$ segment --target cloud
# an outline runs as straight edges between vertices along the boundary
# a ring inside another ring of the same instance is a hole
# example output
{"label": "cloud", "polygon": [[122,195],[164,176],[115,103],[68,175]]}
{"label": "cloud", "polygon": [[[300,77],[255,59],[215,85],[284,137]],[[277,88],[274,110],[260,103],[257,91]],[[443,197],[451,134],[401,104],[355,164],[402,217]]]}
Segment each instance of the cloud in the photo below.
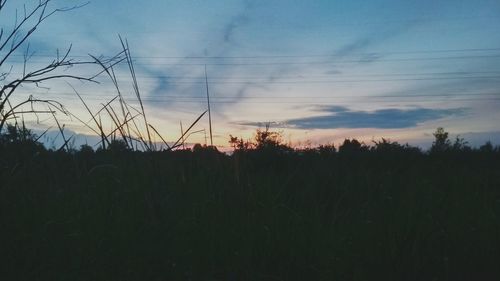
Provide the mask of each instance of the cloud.
{"label": "cloud", "polygon": [[[101,140],[100,136],[94,135],[79,134],[72,130],[65,128],[64,133],[66,139],[72,138],[68,144],[71,147],[78,148],[82,145],[87,144],[96,148]],[[48,130],[44,135],[44,130],[38,129],[34,129],[33,132],[39,136],[43,134],[43,137],[39,140],[48,148],[58,149],[64,144],[64,140],[58,130]]]}
{"label": "cloud", "polygon": [[[154,86],[146,92],[150,94],[155,97],[159,97],[167,95],[171,93],[179,91],[182,85],[176,84],[172,76],[181,77],[184,75],[191,76],[193,75],[185,72],[180,66],[174,65],[170,66],[160,69],[153,65],[143,64],[139,64],[136,68],[141,75],[151,79],[149,81],[145,80],[139,79],[139,85],[145,84],[148,86],[152,86],[147,84],[148,82]],[[130,76],[128,73],[125,75]],[[183,61],[179,62],[182,63]]]}
{"label": "cloud", "polygon": [[371,54],[366,54],[362,56],[359,60],[359,63],[369,63],[374,62],[383,57],[381,55],[377,54],[369,53]]}
{"label": "cloud", "polygon": [[158,80],[157,78],[158,83],[156,87],[153,91],[153,93],[162,94],[167,93],[174,88],[171,84],[170,81],[171,80],[167,77],[163,76],[162,77],[158,77]]}
{"label": "cloud", "polygon": [[244,6],[242,11],[236,15],[231,18],[228,23],[225,24],[223,30],[223,34],[224,42],[227,43],[231,43],[233,40],[234,34],[237,29],[243,25],[247,24],[250,20],[248,13],[252,7],[252,5],[251,1],[244,1]]}
{"label": "cloud", "polygon": [[231,19],[231,21],[227,23],[224,27],[224,32],[223,34],[224,42],[228,43],[231,42],[236,29],[240,26],[244,24],[249,21],[249,18],[244,14],[239,14]]}
{"label": "cloud", "polygon": [[[335,51],[334,54],[335,57],[344,57],[349,56],[355,54],[360,51],[363,51],[374,45],[387,41],[393,38],[401,35],[407,32],[416,25],[418,24],[418,21],[412,21],[407,23],[401,24],[397,26],[390,26],[389,28],[380,30],[381,29],[374,30],[367,35],[358,38],[351,42],[344,45]],[[369,63],[377,60],[383,56],[373,53],[369,53],[360,58],[360,63]]]}
{"label": "cloud", "polygon": [[369,37],[359,38],[354,41],[347,44],[343,46],[335,52],[335,56],[337,56],[341,57],[349,55],[359,50],[361,50],[369,46],[374,42],[376,41],[376,37],[371,36]]}
{"label": "cloud", "polygon": [[[465,109],[461,108],[451,109],[434,109],[426,108],[402,109],[383,109],[372,111],[353,111],[341,106],[324,106],[317,109],[325,113],[324,115],[294,119],[287,120],[282,122],[271,122],[272,127],[286,127],[298,129],[326,129],[349,128],[365,128],[388,129],[398,129],[415,127],[422,122],[444,118],[449,116],[465,114]],[[245,122],[240,125],[257,126],[261,126],[266,123],[260,122]]]}
{"label": "cloud", "polygon": [[324,73],[324,74],[329,75],[338,75],[343,74],[343,72],[339,70],[335,69],[331,69],[333,70],[329,70]]}
{"label": "cloud", "polygon": [[348,112],[349,110],[348,108],[343,106],[329,105],[317,105],[319,106],[314,106],[314,111],[325,112]]}

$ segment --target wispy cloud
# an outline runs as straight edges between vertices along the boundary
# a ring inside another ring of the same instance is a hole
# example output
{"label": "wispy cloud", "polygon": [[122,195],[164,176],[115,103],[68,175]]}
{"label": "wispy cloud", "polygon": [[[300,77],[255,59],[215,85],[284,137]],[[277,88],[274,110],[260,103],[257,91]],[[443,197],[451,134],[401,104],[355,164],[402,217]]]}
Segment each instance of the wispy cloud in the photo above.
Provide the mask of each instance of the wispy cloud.
{"label": "wispy cloud", "polygon": [[243,10],[234,16],[224,25],[223,32],[223,38],[225,43],[233,43],[234,35],[235,34],[237,29],[242,26],[250,22],[249,11],[251,10],[252,6],[252,5],[251,1],[244,1],[244,5]]}
{"label": "wispy cloud", "polygon": [[[359,53],[360,52],[364,52],[375,45],[380,44],[406,33],[410,31],[414,26],[418,25],[418,21],[410,21],[412,22],[403,23],[399,25],[395,26],[394,25],[384,29],[376,28],[366,35],[358,38],[342,46],[334,51],[333,55],[338,58],[339,57],[344,57]],[[371,53],[367,53],[360,59],[360,63],[369,63],[377,60],[382,57],[380,54]]]}
{"label": "wispy cloud", "polygon": [[231,21],[224,26],[224,30],[223,34],[224,42],[229,43],[232,41],[235,32],[238,27],[244,24],[249,21],[249,19],[247,15],[243,14],[238,14],[238,15],[231,19]]}
{"label": "wispy cloud", "polygon": [[371,45],[378,40],[380,40],[375,35],[371,35],[371,36],[359,38],[343,46],[337,50],[335,51],[334,55],[336,56],[343,57],[364,49]]}

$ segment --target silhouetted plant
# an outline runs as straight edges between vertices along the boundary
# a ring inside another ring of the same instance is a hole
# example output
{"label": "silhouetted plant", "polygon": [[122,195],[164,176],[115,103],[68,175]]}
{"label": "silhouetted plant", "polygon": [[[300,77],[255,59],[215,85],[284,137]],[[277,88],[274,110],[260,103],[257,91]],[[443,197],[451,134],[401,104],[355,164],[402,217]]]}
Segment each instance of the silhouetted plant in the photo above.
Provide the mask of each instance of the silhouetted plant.
{"label": "silhouetted plant", "polygon": [[294,151],[290,146],[286,145],[283,141],[282,133],[275,131],[270,131],[268,123],[264,129],[257,129],[256,131],[254,147],[258,150],[275,151]]}
{"label": "silhouetted plant", "polygon": [[235,136],[230,135],[230,138],[229,143],[233,149],[233,150],[238,151],[245,151],[252,148],[252,143],[251,143],[248,141],[244,141],[243,138],[233,137]]}
{"label": "silhouetted plant", "polygon": [[384,153],[405,152],[421,153],[420,148],[411,146],[407,143],[403,145],[395,141],[391,141],[387,139],[383,138],[382,139],[381,141],[372,141],[375,145],[370,149],[373,151]]}
{"label": "silhouetted plant", "polygon": [[[500,242],[497,231],[500,162],[497,154],[463,153],[460,162],[454,153],[444,153],[436,156],[407,154],[406,146],[382,139],[370,150],[357,140],[347,140],[340,150],[363,152],[323,157],[317,152],[280,154],[259,150],[227,156],[202,145],[194,145],[193,151],[118,153],[107,152],[71,155],[65,151],[44,153],[18,161],[17,154],[0,154],[0,215],[1,235],[0,252],[11,259],[0,264],[3,280],[57,280],[55,273],[63,279],[97,279],[104,275],[125,280],[148,279],[184,280],[188,271],[192,280],[226,280],[225,276],[236,268],[248,273],[241,280],[266,280],[269,275],[281,280],[344,280],[347,272],[357,272],[351,279],[368,280],[377,273],[395,280],[405,280],[418,274],[413,280],[461,280],[464,271],[473,272],[466,280],[475,280],[478,271],[497,277],[499,253],[490,249]],[[121,268],[124,263],[139,277],[135,279]],[[21,270],[34,263],[40,270]],[[329,145],[325,151],[333,155],[334,147]],[[404,149],[404,153],[392,153],[393,149]],[[9,274],[17,278],[5,278]]]}
{"label": "silhouetted plant", "polygon": [[203,146],[199,143],[197,143],[192,147],[192,151],[195,152],[201,151],[203,150]]}
{"label": "silhouetted plant", "polygon": [[270,132],[269,127],[268,124],[264,130],[260,129],[257,129],[255,137],[256,147],[258,149],[268,148],[273,147],[277,147],[281,144],[282,140],[281,134],[278,132],[271,131]]}
{"label": "silhouetted plant", "polygon": [[487,153],[490,153],[494,151],[494,147],[490,141],[487,141],[483,146],[482,144],[479,148],[479,151]]}
{"label": "silhouetted plant", "polygon": [[197,153],[219,153],[219,152],[216,146],[204,145],[199,144],[201,143],[197,143],[191,148],[192,152]]}
{"label": "silhouetted plant", "polygon": [[453,151],[457,152],[461,152],[472,151],[471,147],[469,146],[467,140],[466,142],[464,138],[460,138],[459,136],[457,136],[451,148]]}
{"label": "silhouetted plant", "polygon": [[20,153],[24,155],[44,151],[45,149],[42,143],[39,142],[39,137],[30,130],[25,127],[24,123],[20,126],[8,124],[5,132],[0,134],[0,150],[3,150],[12,154],[16,154]]}
{"label": "silhouetted plant", "polygon": [[[154,138],[158,136],[164,146],[160,150],[170,151],[184,147],[184,143],[191,134],[202,131],[191,132],[193,128],[208,111],[205,111],[199,115],[197,119],[191,124],[173,144],[169,144],[153,125],[148,122],[147,116],[143,102],[141,93],[135,70],[134,61],[127,41],[119,37],[122,48],[122,51],[112,58],[105,60],[92,56],[96,63],[100,65],[104,74],[110,79],[116,91],[116,96],[110,100],[95,112],[89,107],[79,93],[75,89],[75,92],[90,116],[90,121],[86,122],[76,116],[72,115],[90,130],[101,137],[100,145],[105,149],[110,145],[113,138],[117,137],[131,150],[155,151],[159,150]],[[132,82],[132,91],[135,99],[139,104],[138,109],[125,100],[124,91],[120,86],[119,80],[115,73],[114,67],[122,62],[126,63]],[[106,131],[102,124],[106,121],[111,122],[114,126],[110,131]]]}
{"label": "silhouetted plant", "polygon": [[339,147],[339,152],[342,153],[346,153],[346,152],[350,153],[355,152],[359,152],[368,151],[368,145],[367,147],[364,143],[360,143],[358,140],[354,139],[345,139],[343,143]]}
{"label": "silhouetted plant", "polygon": [[120,139],[116,139],[111,141],[106,149],[108,151],[115,153],[121,153],[133,150],[122,140]]}
{"label": "silhouetted plant", "polygon": [[84,154],[86,155],[90,155],[94,153],[94,149],[92,148],[93,147],[87,144],[82,144],[84,145],[81,145],[78,151],[78,153]]}
{"label": "silhouetted plant", "polygon": [[323,145],[320,145],[317,149],[318,153],[322,154],[323,155],[331,155],[335,154],[337,150],[334,144],[327,144]]}
{"label": "silhouetted plant", "polygon": [[[69,74],[68,69],[74,66],[86,64],[95,64],[94,60],[86,61],[75,61],[69,58],[71,46],[61,56],[58,51],[56,57],[52,62],[48,63],[44,66],[33,69],[30,64],[30,60],[34,54],[29,47],[29,39],[42,24],[50,17],[58,13],[67,12],[78,8],[82,6],[75,6],[67,8],[51,8],[52,0],[33,1],[35,5],[24,5],[20,7],[23,13],[16,13],[11,16],[13,23],[12,27],[0,27],[0,81],[3,85],[0,86],[0,132],[4,128],[5,124],[9,121],[17,122],[19,117],[26,114],[40,114],[60,112],[69,114],[60,103],[52,100],[35,98],[32,94],[25,98],[17,97],[16,102],[13,102],[13,97],[16,97],[17,90],[25,86],[31,85],[37,87],[42,87],[43,84],[53,80],[66,79],[95,82],[95,76],[86,77],[82,76]],[[23,58],[23,63],[19,68],[20,75],[12,71],[17,68],[12,65],[8,66],[11,57],[24,46],[26,46],[26,50]],[[5,7],[10,1],[4,0],[0,0],[0,16],[5,17],[2,13],[5,13]],[[36,104],[42,104],[48,107],[41,109],[36,108]]]}
{"label": "silhouetted plant", "polygon": [[17,143],[36,142],[38,138],[37,135],[32,132],[32,130],[28,129],[23,125],[20,127],[14,125],[8,124],[7,125],[6,132],[1,134],[0,137],[0,142],[9,144],[10,143]]}
{"label": "silhouetted plant", "polygon": [[372,148],[372,150],[382,152],[392,152],[402,150],[402,145],[395,141],[394,142],[384,138],[383,137],[381,141],[373,141],[374,145],[375,144]]}
{"label": "silhouetted plant", "polygon": [[430,148],[431,153],[442,152],[447,151],[451,149],[451,142],[448,137],[449,133],[444,130],[444,128],[440,127],[432,134],[435,138],[434,142],[432,143],[431,150]]}

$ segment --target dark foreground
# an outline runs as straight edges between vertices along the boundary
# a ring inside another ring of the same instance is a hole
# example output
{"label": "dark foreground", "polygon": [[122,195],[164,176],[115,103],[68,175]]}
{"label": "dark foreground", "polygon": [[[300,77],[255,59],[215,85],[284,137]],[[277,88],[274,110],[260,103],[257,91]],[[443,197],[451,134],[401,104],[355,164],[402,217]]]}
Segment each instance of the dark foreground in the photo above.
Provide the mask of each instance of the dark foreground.
{"label": "dark foreground", "polygon": [[171,153],[109,152],[76,154],[44,152],[29,156],[4,152],[0,159],[0,280],[498,280],[500,273],[500,153],[469,152],[428,155],[420,153],[269,153],[247,152],[232,157],[207,151],[194,153],[185,151]]}

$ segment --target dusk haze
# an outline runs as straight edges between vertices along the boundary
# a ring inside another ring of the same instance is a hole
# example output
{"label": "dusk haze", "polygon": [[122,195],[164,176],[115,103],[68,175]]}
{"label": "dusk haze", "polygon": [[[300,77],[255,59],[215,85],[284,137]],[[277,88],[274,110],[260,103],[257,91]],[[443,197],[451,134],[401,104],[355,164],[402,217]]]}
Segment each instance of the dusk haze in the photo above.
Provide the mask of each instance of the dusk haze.
{"label": "dusk haze", "polygon": [[[443,127],[477,145],[489,140],[495,143],[500,141],[499,83],[500,39],[500,3],[496,1],[274,1],[130,1],[92,1],[80,9],[49,18],[27,41],[33,54],[29,66],[39,66],[52,60],[56,55],[56,49],[63,53],[72,43],[71,58],[80,60],[92,55],[114,56],[121,48],[118,34],[128,41],[134,62],[137,79],[149,120],[168,141],[175,141],[180,132],[179,123],[189,124],[206,108],[205,65],[211,95],[214,142],[218,146],[226,146],[229,133],[249,140],[256,129],[270,123],[271,127],[283,132],[287,140],[297,145],[309,142],[313,144],[338,143],[349,137],[355,137],[368,143],[383,137],[428,148],[432,141],[432,132],[438,127]],[[72,88],[63,81],[45,84],[42,89],[20,88],[19,99],[30,95],[58,100],[77,114],[85,113]],[[92,83],[71,83],[88,104],[97,107],[115,97],[114,85],[104,76],[98,76],[99,86]],[[130,90],[131,78],[122,66],[117,66],[115,71],[123,88],[125,98],[134,98]],[[61,120],[69,130],[80,134],[94,135],[77,120]],[[26,45],[7,61],[20,72]],[[197,133],[188,138],[190,143],[205,142],[203,133]],[[82,4],[76,0],[50,4],[65,7]],[[194,129],[208,131],[208,115]],[[3,16],[0,20],[1,25],[10,26],[15,18]],[[5,15],[17,7],[16,2],[6,6]],[[91,76],[96,69],[74,69]],[[53,124],[36,124],[42,131]]]}

